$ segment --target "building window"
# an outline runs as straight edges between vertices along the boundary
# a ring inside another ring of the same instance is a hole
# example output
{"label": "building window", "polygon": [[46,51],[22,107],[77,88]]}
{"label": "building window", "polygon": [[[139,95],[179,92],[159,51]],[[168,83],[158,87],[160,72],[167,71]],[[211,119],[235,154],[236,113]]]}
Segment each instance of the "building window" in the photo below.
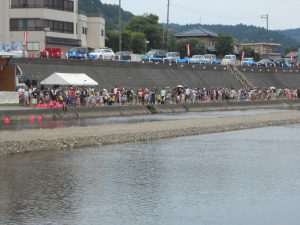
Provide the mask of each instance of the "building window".
{"label": "building window", "polygon": [[10,19],[10,31],[44,31],[44,28],[50,28],[50,31],[55,32],[64,33],[68,33],[73,34],[73,23],[58,21],[49,20],[37,19]]}
{"label": "building window", "polygon": [[82,34],[87,35],[87,28],[83,27],[82,28]]}
{"label": "building window", "polygon": [[32,51],[39,51],[40,49],[40,44],[37,42],[28,42],[27,45],[27,50]]}
{"label": "building window", "polygon": [[58,10],[73,12],[74,10],[74,2],[69,0],[11,0],[11,8],[48,8]]}
{"label": "building window", "polygon": [[101,34],[102,38],[104,35],[104,31],[105,30],[101,29]]}

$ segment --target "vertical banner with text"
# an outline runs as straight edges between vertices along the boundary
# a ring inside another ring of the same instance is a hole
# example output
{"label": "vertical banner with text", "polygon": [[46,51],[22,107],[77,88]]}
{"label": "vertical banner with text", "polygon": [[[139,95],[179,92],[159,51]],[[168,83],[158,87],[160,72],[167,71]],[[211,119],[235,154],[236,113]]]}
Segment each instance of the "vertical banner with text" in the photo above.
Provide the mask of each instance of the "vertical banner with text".
{"label": "vertical banner with text", "polygon": [[190,44],[187,44],[186,47],[187,53],[187,57],[190,57]]}
{"label": "vertical banner with text", "polygon": [[27,45],[28,37],[28,33],[26,30],[24,33],[24,43],[26,47]]}

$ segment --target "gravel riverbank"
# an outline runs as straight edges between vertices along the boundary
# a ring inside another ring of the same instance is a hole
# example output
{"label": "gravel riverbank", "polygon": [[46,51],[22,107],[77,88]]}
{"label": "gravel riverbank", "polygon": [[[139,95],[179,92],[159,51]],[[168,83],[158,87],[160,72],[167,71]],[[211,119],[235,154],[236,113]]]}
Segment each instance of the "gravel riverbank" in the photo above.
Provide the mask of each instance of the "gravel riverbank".
{"label": "gravel riverbank", "polygon": [[37,130],[5,131],[0,131],[0,155],[37,151],[45,151],[93,146],[99,146],[103,145],[154,140],[166,138],[173,138],[181,136],[188,136],[245,129],[300,123],[300,111],[271,112],[257,115],[232,116],[221,118],[207,118],[167,121],[144,122],[132,124],[121,124],[81,127],[75,127]]}

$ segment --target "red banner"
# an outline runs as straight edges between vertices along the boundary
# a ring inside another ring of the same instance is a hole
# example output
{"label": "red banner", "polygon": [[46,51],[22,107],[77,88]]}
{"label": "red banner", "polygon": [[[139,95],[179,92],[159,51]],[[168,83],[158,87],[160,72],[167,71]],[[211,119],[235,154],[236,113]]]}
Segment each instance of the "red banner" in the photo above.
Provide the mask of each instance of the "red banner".
{"label": "red banner", "polygon": [[187,53],[188,58],[190,55],[190,44],[188,44],[186,45]]}
{"label": "red banner", "polygon": [[27,45],[28,37],[28,32],[26,30],[24,33],[24,39],[25,47]]}

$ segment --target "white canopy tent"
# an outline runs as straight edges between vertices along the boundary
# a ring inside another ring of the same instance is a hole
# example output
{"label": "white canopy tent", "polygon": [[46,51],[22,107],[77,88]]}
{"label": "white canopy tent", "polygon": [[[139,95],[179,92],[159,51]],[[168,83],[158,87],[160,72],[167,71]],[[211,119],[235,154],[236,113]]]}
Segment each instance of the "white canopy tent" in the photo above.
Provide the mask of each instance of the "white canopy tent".
{"label": "white canopy tent", "polygon": [[83,73],[61,73],[55,72],[48,77],[39,83],[42,85],[52,85],[71,86],[97,86],[98,84],[98,82],[97,82],[85,74]]}

